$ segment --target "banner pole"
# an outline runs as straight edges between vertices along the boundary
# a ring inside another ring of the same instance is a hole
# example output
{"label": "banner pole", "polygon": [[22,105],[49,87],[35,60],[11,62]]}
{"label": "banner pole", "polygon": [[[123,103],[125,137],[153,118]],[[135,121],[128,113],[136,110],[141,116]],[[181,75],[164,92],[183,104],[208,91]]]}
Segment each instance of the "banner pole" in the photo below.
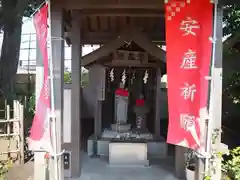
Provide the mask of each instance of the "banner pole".
{"label": "banner pole", "polygon": [[49,0],[47,1],[49,10],[48,13],[49,31],[48,36],[50,40],[49,60],[50,81],[50,89],[51,95],[50,93],[51,109],[51,117],[50,115],[51,121],[52,130],[51,134],[51,138],[53,146],[53,154],[54,162],[53,160],[54,174],[54,179],[58,180],[61,175],[60,172],[61,172],[61,168],[60,171],[58,165],[57,144],[57,140],[56,123],[55,108],[54,93],[53,74],[53,65],[52,46],[51,27],[51,0]]}
{"label": "banner pole", "polygon": [[[209,107],[209,115],[210,119],[208,121],[207,133],[206,146],[206,151],[208,154],[211,153],[211,140],[213,131],[212,127],[213,115],[214,95],[213,97],[214,81],[214,67],[216,59],[215,53],[216,55],[216,49],[217,31],[217,16],[218,0],[215,0],[214,3],[214,16],[213,39],[213,49],[212,54],[211,71],[211,83],[210,90]],[[205,163],[205,172],[208,172],[209,168],[209,160],[207,157]]]}
{"label": "banner pole", "polygon": [[[223,37],[223,10],[221,5],[218,0],[215,0],[215,22],[214,26],[215,26],[214,30],[215,36],[214,35],[213,52],[212,73],[212,86],[210,95],[212,101],[210,102],[211,108],[211,116],[210,116],[212,123],[211,121],[212,127],[211,125],[213,135],[217,138],[213,140],[211,135],[211,146],[212,146],[210,151],[217,150],[215,151],[220,151],[221,141],[221,137],[222,115],[222,57],[223,45],[222,41]],[[214,167],[210,167],[211,169],[214,168],[214,172],[210,172],[212,173],[212,179],[216,180],[220,180],[221,178],[221,159],[219,156],[212,160],[215,162],[216,166],[214,164]]]}
{"label": "banner pole", "polygon": [[[198,157],[197,170],[197,180],[202,180],[206,177],[205,176],[212,172],[209,172],[209,154],[211,154],[212,140],[213,126],[213,111],[214,101],[216,97],[214,95],[216,88],[214,91],[214,84],[216,80],[215,78],[216,76],[214,75],[216,58],[216,49],[217,33],[218,13],[217,14],[218,4],[218,0],[214,0],[214,10],[213,17],[214,15],[213,24],[213,35],[212,40],[213,44],[212,49],[212,57],[211,61],[210,82],[209,96],[208,100],[209,104],[209,110],[208,114],[209,114],[206,124],[205,143],[205,153],[206,151],[205,157]],[[220,112],[214,112],[217,113],[222,113]]]}

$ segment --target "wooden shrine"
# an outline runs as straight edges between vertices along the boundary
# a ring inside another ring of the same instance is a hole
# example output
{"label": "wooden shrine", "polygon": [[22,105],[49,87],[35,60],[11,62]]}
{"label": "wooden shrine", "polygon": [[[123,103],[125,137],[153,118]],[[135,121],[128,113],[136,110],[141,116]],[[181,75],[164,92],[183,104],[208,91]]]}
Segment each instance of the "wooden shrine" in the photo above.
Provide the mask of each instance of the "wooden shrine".
{"label": "wooden shrine", "polygon": [[[166,74],[166,63],[165,52],[162,48],[165,44],[165,29],[164,0],[73,0],[51,0],[50,10],[51,24],[51,37],[54,37],[52,44],[53,63],[55,82],[55,96],[57,126],[58,132],[57,136],[60,143],[56,144],[59,152],[64,149],[70,165],[65,169],[65,176],[70,177],[78,177],[81,175],[82,161],[81,151],[83,144],[80,139],[82,132],[81,121],[82,89],[80,88],[81,68],[84,67],[95,73],[92,83],[92,97],[95,101],[94,109],[95,127],[94,134],[96,138],[92,140],[95,142],[101,138],[104,126],[120,127],[121,126],[114,126],[114,110],[107,110],[110,106],[114,106],[114,94],[117,88],[123,87],[127,93],[129,107],[127,112],[129,121],[122,125],[121,128],[128,128],[127,124],[135,124],[135,118],[134,103],[140,105],[144,102],[151,102],[150,113],[153,117],[147,116],[147,122],[153,122],[152,128],[148,129],[157,142],[160,135],[160,108],[161,78],[162,74]],[[72,68],[71,101],[71,116],[70,120],[63,117],[63,87],[64,65],[64,40],[68,44],[72,46],[72,60],[71,64]],[[175,158],[175,163],[176,171],[178,175],[183,172],[185,166],[183,152],[177,150]],[[82,46],[87,44],[93,45],[96,44],[102,47],[85,56],[82,56]],[[135,70],[138,74],[139,82],[132,85],[128,74],[133,75]],[[69,124],[68,141],[64,141],[65,134],[63,124],[65,123]],[[123,107],[127,106],[122,97],[115,101]],[[149,100],[141,98],[141,93],[145,94],[144,98],[148,97]],[[103,115],[107,112],[111,112],[109,116]],[[142,152],[146,152],[146,148],[142,148]],[[59,166],[62,166],[62,162],[59,162]],[[40,162],[39,168],[40,170],[42,166]],[[35,169],[39,169],[36,164]],[[139,93],[135,93],[140,89]]]}

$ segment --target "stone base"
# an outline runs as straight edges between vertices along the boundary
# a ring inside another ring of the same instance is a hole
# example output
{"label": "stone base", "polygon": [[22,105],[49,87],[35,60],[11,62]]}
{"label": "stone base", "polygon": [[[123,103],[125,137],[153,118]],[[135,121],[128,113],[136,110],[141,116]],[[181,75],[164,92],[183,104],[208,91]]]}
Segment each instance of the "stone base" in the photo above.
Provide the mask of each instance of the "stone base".
{"label": "stone base", "polygon": [[145,143],[133,143],[115,142],[111,142],[109,145],[109,165],[114,166],[142,166],[144,167],[149,166],[148,156],[147,149],[147,144]]}
{"label": "stone base", "polygon": [[112,123],[111,128],[112,131],[120,133],[129,132],[131,128],[131,124],[113,124]]}
{"label": "stone base", "polygon": [[[137,138],[144,139],[148,141],[154,140],[153,139],[153,135],[146,130],[144,131],[139,131],[135,130],[130,132],[129,131],[129,136],[132,138]],[[105,129],[101,137],[103,138],[101,139],[113,139],[117,137],[117,136],[121,137],[125,137],[126,136],[126,132],[119,132],[111,130]]]}
{"label": "stone base", "polygon": [[[104,156],[109,156],[109,143],[113,140],[109,138],[101,139],[95,141],[93,136],[91,136],[88,140],[88,155],[90,156],[95,154],[95,155]],[[167,144],[166,142],[162,140],[160,141],[151,140],[146,142],[148,154],[150,158],[162,158],[167,156]],[[95,153],[96,151],[96,154]]]}

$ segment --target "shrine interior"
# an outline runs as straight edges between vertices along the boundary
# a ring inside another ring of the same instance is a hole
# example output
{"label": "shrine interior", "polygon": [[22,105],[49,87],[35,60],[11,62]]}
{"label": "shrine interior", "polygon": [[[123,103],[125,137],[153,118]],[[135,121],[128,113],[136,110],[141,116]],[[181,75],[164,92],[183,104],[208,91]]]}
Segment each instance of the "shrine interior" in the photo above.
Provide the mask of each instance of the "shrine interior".
{"label": "shrine interior", "polygon": [[[164,51],[159,47],[153,45],[151,41],[145,40],[144,43],[137,41],[138,37],[142,37],[146,35],[131,27],[126,36],[122,35],[122,40],[116,47],[112,46],[110,51],[108,44],[102,46],[97,50],[83,57],[83,66],[89,70],[90,75],[88,91],[92,91],[98,89],[95,95],[91,95],[95,105],[94,121],[93,126],[94,126],[92,134],[88,139],[87,146],[87,151],[89,155],[109,156],[112,150],[109,149],[111,142],[118,141],[124,143],[129,141],[134,142],[145,142],[148,146],[148,153],[154,156],[160,156],[166,153],[166,143],[160,132],[161,117],[159,114],[159,106],[167,106],[161,102],[160,97],[162,93],[161,80],[162,73],[166,74],[166,63],[157,56]],[[152,47],[156,50],[153,54],[147,47]],[[145,166],[149,164],[147,159],[142,162]],[[120,40],[117,38],[116,42]]]}
{"label": "shrine interior", "polygon": [[[115,80],[112,82],[110,77],[106,76],[107,80],[106,89],[106,99],[103,103],[102,116],[102,125],[103,130],[110,127],[110,125],[114,123],[115,115],[114,116],[115,110],[114,104],[115,98],[115,93],[118,88],[121,81],[122,74],[125,69],[127,78],[126,80],[125,89],[128,89],[129,93],[128,106],[127,122],[132,125],[133,128],[136,128],[136,115],[134,111],[134,107],[137,99],[142,95],[144,98],[147,105],[149,109],[149,113],[147,115],[146,125],[148,130],[152,133],[154,133],[154,117],[156,105],[153,103],[155,100],[155,96],[156,86],[154,86],[156,79],[155,80],[156,74],[156,69],[152,68],[135,68],[123,67],[119,67],[115,69]],[[146,72],[148,72],[148,78],[146,83],[142,82]],[[111,69],[108,69],[107,71],[108,76],[111,73]]]}
{"label": "shrine interior", "polygon": [[[164,49],[162,48],[165,44],[165,21],[163,8],[163,2],[154,0],[149,6],[149,2],[134,2],[134,6],[127,5],[115,10],[110,8],[102,9],[95,9],[91,6],[81,9],[81,11],[68,11],[64,12],[64,23],[66,40],[69,45],[76,40],[72,33],[77,33],[81,32],[81,45],[88,44],[92,45],[96,44],[100,45],[99,49],[81,57],[81,66],[87,69],[89,73],[89,83],[86,87],[82,88],[81,111],[81,132],[83,141],[87,142],[85,147],[89,156],[99,156],[108,157],[110,165],[139,165],[148,166],[150,159],[167,156],[167,145],[164,135],[163,128],[167,132],[167,126],[162,127],[163,121],[167,119],[167,98],[166,87],[162,85],[161,80],[162,76],[166,74],[166,54]],[[121,145],[128,149],[127,158],[124,151],[118,151]],[[137,152],[130,152],[135,148],[137,148]],[[84,15],[79,19],[77,18],[79,14]],[[88,111],[89,117],[84,115]],[[96,7],[100,2],[96,1]],[[107,2],[104,6],[110,6]],[[75,19],[71,18],[75,14]]]}

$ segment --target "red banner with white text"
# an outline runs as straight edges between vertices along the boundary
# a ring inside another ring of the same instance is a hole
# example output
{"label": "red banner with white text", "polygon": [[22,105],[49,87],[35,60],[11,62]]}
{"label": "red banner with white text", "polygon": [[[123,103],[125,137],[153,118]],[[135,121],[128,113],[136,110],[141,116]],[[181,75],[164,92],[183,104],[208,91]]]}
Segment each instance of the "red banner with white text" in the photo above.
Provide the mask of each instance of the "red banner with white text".
{"label": "red banner with white text", "polygon": [[46,3],[34,16],[33,18],[34,24],[36,30],[37,42],[37,46],[39,49],[41,53],[42,60],[44,67],[44,76],[43,85],[41,89],[39,98],[36,102],[36,109],[35,114],[30,132],[29,143],[29,149],[35,151],[33,150],[42,151],[50,151],[51,147],[50,144],[50,130],[49,126],[50,110],[50,105],[49,82],[49,74],[48,51],[47,47],[48,29],[48,22],[47,24],[48,16],[48,6]]}
{"label": "red banner with white text", "polygon": [[205,129],[205,125],[204,118],[207,113],[208,95],[208,88],[209,82],[205,79],[209,74],[211,61],[212,45],[213,17],[213,3],[209,0],[168,0],[165,5],[166,25],[166,37],[167,69],[168,91],[169,121],[167,142],[173,144],[197,150],[204,147],[204,142],[203,138]]}

